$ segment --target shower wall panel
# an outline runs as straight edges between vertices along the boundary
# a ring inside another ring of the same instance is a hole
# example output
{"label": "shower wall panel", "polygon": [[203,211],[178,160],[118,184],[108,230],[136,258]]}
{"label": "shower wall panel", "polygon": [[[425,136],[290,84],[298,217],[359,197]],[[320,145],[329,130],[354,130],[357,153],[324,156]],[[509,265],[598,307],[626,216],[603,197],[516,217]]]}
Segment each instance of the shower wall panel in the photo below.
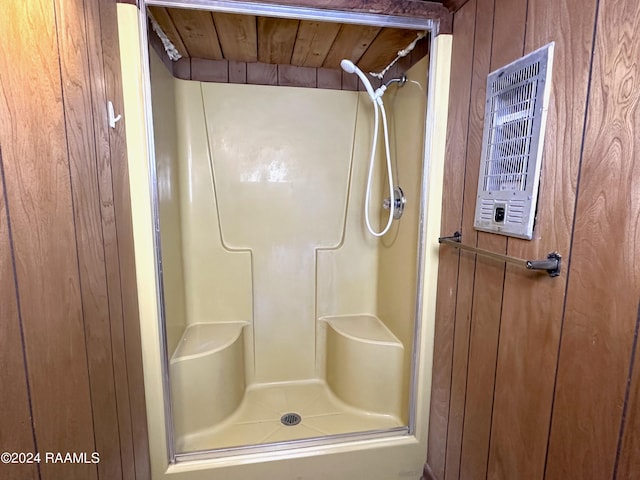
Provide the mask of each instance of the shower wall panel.
{"label": "shower wall panel", "polygon": [[[390,87],[385,98],[388,112],[391,136],[391,154],[394,161],[394,183],[402,188],[407,201],[401,220],[394,222],[390,232],[380,241],[377,305],[376,310],[380,318],[402,343],[404,347],[403,372],[403,386],[402,417],[406,421],[408,416],[412,346],[415,329],[417,274],[417,260],[420,220],[420,210],[424,144],[427,80],[429,65],[428,55],[415,65],[407,73],[408,81],[402,88]],[[384,211],[382,216],[386,222],[388,212]]]}
{"label": "shower wall panel", "polygon": [[176,122],[175,81],[156,53],[150,48],[150,73],[152,80],[152,105],[153,111],[158,202],[163,266],[163,276],[165,299],[165,314],[167,333],[167,348],[170,355],[174,352],[186,327],[186,316],[181,231],[180,206],[179,202],[180,192],[178,177],[177,136]]}
{"label": "shower wall panel", "polygon": [[228,249],[250,251],[252,260],[255,381],[262,383],[313,378],[316,372],[315,354],[316,314],[316,249],[338,245],[343,235],[356,109],[356,94],[296,88],[236,85],[202,84],[217,206],[223,243]]}
{"label": "shower wall panel", "polygon": [[[363,215],[374,112],[365,93],[281,87],[203,83],[165,78],[164,66],[154,57],[153,75],[158,81],[155,107],[161,223],[162,232],[165,293],[170,346],[177,344],[170,321],[181,301],[185,302],[182,329],[192,324],[238,322],[251,323],[245,330],[246,379],[248,384],[325,377],[325,324],[316,322],[321,317],[366,314],[378,317],[380,308],[386,312],[382,321],[401,337],[404,347],[404,403],[408,405],[409,372],[415,304],[416,259],[422,153],[420,133],[424,131],[426,60],[413,70],[423,85],[414,84],[392,101],[389,116],[392,125],[398,124],[400,143],[391,154],[401,162],[400,170],[407,180],[403,186],[412,198],[400,231],[394,230],[393,239],[380,241],[367,233]],[[382,140],[376,146],[376,164],[370,209],[375,219],[387,186]],[[381,258],[386,264],[388,280],[378,278]],[[173,104],[176,122],[168,118]],[[175,268],[174,261],[182,261],[182,269]],[[387,222],[383,212],[379,224]]]}
{"label": "shower wall panel", "polygon": [[[319,249],[317,253],[317,311],[318,317],[375,313],[377,298],[376,288],[378,267],[378,240],[367,232],[365,225],[364,210],[368,164],[369,160],[373,127],[373,108],[369,98],[365,93],[357,94],[357,114],[354,125],[353,162],[343,236],[338,244],[328,248]],[[377,206],[381,201],[381,182],[375,182],[373,186],[371,204]],[[377,160],[379,165],[379,147]],[[383,170],[378,169],[376,174]]]}
{"label": "shower wall panel", "polygon": [[[253,315],[252,278],[252,259],[250,250],[229,248],[223,241],[218,213],[218,201],[214,184],[208,138],[206,133],[202,91],[199,83],[175,80],[177,113],[181,220],[187,318],[187,325],[207,323],[250,322]],[[247,382],[253,379],[253,338],[251,329],[246,329],[245,334],[247,362]]]}

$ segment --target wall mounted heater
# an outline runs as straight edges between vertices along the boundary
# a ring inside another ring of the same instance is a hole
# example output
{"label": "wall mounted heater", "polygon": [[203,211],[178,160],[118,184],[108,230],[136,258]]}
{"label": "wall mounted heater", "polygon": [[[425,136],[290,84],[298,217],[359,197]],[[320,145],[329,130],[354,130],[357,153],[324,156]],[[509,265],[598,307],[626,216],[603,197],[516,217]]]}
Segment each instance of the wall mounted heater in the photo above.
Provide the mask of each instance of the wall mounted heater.
{"label": "wall mounted heater", "polygon": [[478,230],[502,234],[527,239],[532,239],[538,191],[547,110],[549,100],[554,42],[545,46],[488,75],[482,151],[474,226]]}

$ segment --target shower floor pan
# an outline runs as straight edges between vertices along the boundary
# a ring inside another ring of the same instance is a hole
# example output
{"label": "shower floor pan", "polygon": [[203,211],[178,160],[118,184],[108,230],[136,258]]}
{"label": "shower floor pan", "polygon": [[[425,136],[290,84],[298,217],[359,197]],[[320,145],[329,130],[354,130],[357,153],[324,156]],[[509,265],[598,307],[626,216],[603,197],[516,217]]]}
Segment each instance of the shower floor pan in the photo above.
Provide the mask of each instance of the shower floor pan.
{"label": "shower floor pan", "polygon": [[[248,446],[322,437],[341,434],[391,429],[403,426],[403,422],[391,415],[372,414],[347,405],[335,396],[323,380],[306,380],[302,381],[271,384],[255,384],[248,387],[241,404],[235,412],[217,425],[177,439],[176,446],[177,452],[183,453],[234,447]],[[292,417],[286,418],[287,414],[296,414],[300,416],[300,422],[294,425],[284,425]]]}

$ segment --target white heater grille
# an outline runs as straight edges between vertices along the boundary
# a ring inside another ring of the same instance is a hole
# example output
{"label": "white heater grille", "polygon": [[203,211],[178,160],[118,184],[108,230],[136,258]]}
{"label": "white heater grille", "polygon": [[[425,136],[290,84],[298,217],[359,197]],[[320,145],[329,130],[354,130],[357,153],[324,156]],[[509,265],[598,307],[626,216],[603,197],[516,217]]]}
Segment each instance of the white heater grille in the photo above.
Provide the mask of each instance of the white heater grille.
{"label": "white heater grille", "polygon": [[475,219],[474,225],[476,229],[504,234],[528,239],[532,238],[539,179],[546,113],[549,98],[551,65],[554,44],[552,43],[490,74],[487,81],[487,96],[484,125],[483,144]]}

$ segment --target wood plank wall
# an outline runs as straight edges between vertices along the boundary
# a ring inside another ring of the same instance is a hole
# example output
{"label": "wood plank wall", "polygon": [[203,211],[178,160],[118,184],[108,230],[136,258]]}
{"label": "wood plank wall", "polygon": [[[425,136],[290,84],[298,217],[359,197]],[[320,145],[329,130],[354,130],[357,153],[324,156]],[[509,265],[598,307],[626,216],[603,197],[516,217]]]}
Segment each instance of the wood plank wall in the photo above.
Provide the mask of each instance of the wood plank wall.
{"label": "wood plank wall", "polygon": [[[114,131],[107,126],[106,101],[110,98],[122,112],[115,0],[37,0],[7,3],[0,19],[0,41],[4,45],[0,57],[0,304],[0,452],[41,452],[41,462],[23,465],[0,464],[0,479],[150,479],[138,320],[126,166],[126,158],[122,158],[124,139],[123,121]],[[86,453],[90,463],[52,463],[45,460],[45,452]],[[91,452],[99,453],[100,463],[91,463]]]}
{"label": "wood plank wall", "polygon": [[[243,14],[229,14],[213,11],[149,6],[148,13],[157,23],[154,29],[160,28],[182,57],[243,62],[257,62],[273,64],[289,64],[302,67],[319,67],[340,69],[340,61],[347,57],[364,71],[380,71],[394,59],[397,52],[415,40],[417,31],[390,27],[376,27],[311,20],[281,19]],[[411,16],[435,20],[435,27],[445,30],[451,16],[440,4],[420,1],[386,0],[386,4],[378,5],[390,13],[403,3],[415,10]],[[348,8],[355,11],[364,4],[352,1]],[[376,9],[372,2],[364,2],[370,14]],[[345,2],[338,2],[345,8]]]}
{"label": "wood plank wall", "polygon": [[[184,57],[175,62],[170,60],[158,36],[149,28],[149,39],[151,47],[160,57],[170,73],[180,79],[207,82],[301,87],[356,91],[365,91],[365,87],[356,75],[347,73],[339,70],[317,66],[299,66],[288,64],[215,60],[193,57]],[[384,80],[395,78],[408,69],[429,53],[430,42],[427,37],[418,42],[412,52],[398,61],[386,74]],[[381,81],[375,78],[369,77],[375,89],[381,85]],[[259,58],[270,59],[274,54],[261,56],[259,51]]]}
{"label": "wood plank wall", "polygon": [[[453,67],[446,158],[442,235],[462,231],[464,243],[522,258],[542,258],[555,249],[563,255],[563,274],[557,278],[538,275],[441,247],[429,445],[425,478],[440,480],[471,479],[640,479],[640,363],[637,346],[640,311],[640,142],[640,36],[640,4],[635,0],[469,0],[454,15]],[[475,232],[472,227],[480,156],[487,73],[551,41],[556,41],[551,100],[544,151],[540,198],[534,240],[528,241]]]}

